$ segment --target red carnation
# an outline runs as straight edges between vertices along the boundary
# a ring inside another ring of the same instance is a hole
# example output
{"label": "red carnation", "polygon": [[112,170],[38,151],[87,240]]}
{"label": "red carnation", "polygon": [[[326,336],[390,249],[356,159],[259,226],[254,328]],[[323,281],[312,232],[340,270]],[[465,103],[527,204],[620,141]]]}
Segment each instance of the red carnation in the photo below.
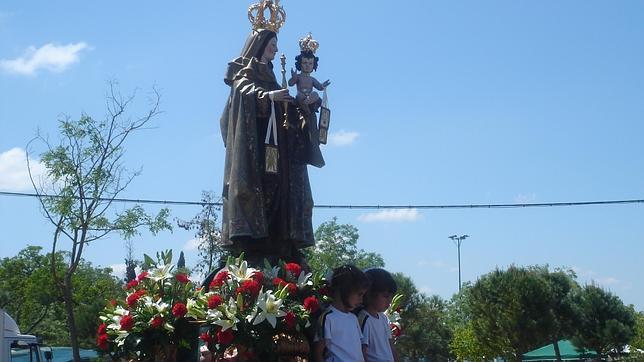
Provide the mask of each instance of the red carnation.
{"label": "red carnation", "polygon": [[126,290],[128,290],[136,287],[140,283],[136,280],[132,280],[126,284]]}
{"label": "red carnation", "polygon": [[138,293],[140,292],[136,292],[131,294],[126,298],[127,305],[131,308],[134,307],[140,298],[141,296],[142,295]]}
{"label": "red carnation", "polygon": [[106,334],[99,334],[97,337],[96,345],[102,350],[108,350],[108,335]]}
{"label": "red carnation", "polygon": [[220,305],[223,303],[223,299],[221,296],[217,295],[212,295],[208,300],[208,308],[211,309],[215,309]]}
{"label": "red carnation", "polygon": [[242,293],[249,294],[252,296],[256,296],[258,295],[261,288],[261,286],[257,281],[250,279],[251,280],[246,280],[241,283],[240,287],[238,287],[236,291],[238,294]]}
{"label": "red carnation", "polygon": [[294,283],[288,283],[287,286],[288,290],[290,295],[293,295],[297,293],[298,289],[296,284]]}
{"label": "red carnation", "polygon": [[187,313],[187,309],[184,303],[177,303],[173,306],[172,311],[172,313],[176,318],[180,318],[184,317]]}
{"label": "red carnation", "polygon": [[229,275],[228,271],[224,270],[216,274],[216,275],[210,284],[210,288],[215,288],[220,287],[222,286]]}
{"label": "red carnation", "polygon": [[157,315],[151,320],[150,325],[154,328],[159,328],[163,325],[164,321],[164,319],[160,316]]}
{"label": "red carnation", "polygon": [[287,272],[291,273],[292,277],[296,279],[298,278],[302,270],[301,266],[299,264],[295,263],[288,263],[284,265]]}
{"label": "red carnation", "polygon": [[120,323],[121,330],[130,331],[134,326],[135,322],[133,318],[129,315],[126,315],[122,317]]}
{"label": "red carnation", "polygon": [[221,331],[217,332],[217,342],[224,345],[231,344],[234,339],[234,335],[232,329],[228,329],[225,331]]}
{"label": "red carnation", "polygon": [[140,282],[146,278],[150,274],[146,271],[144,271],[138,275],[137,280]]}
{"label": "red carnation", "polygon": [[214,343],[214,339],[213,338],[208,332],[204,332],[198,337],[206,344],[210,344]]}
{"label": "red carnation", "polygon": [[105,334],[106,334],[107,330],[107,325],[103,323],[100,325],[99,326],[97,332],[98,335]]}
{"label": "red carnation", "polygon": [[260,271],[255,271],[252,276],[252,279],[258,282],[258,283],[262,283],[262,282],[264,278],[264,274]]}
{"label": "red carnation", "polygon": [[181,283],[186,284],[190,282],[189,278],[188,277],[185,273],[180,273],[175,276],[176,280],[180,282]]}
{"label": "red carnation", "polygon": [[292,329],[295,327],[296,321],[296,316],[292,311],[288,311],[285,316],[284,318],[284,322],[286,323],[288,329]]}
{"label": "red carnation", "polygon": [[277,277],[276,276],[273,280],[273,285],[275,285],[277,287],[282,287],[282,286],[287,284],[287,282],[281,278]]}
{"label": "red carnation", "polygon": [[311,296],[306,298],[305,297],[303,304],[304,308],[312,314],[316,313],[319,309],[320,308],[320,304],[318,300],[315,296]]}

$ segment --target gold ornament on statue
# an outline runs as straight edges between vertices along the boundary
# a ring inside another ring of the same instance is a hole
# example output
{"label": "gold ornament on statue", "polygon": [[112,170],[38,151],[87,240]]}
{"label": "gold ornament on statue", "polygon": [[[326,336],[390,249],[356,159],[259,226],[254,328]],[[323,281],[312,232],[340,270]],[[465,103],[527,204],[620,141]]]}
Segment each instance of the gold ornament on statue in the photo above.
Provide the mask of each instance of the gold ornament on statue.
{"label": "gold ornament on statue", "polygon": [[314,54],[316,54],[315,53],[319,47],[319,42],[314,39],[313,38],[311,33],[309,32],[305,37],[299,40],[299,44],[301,52],[310,51]]}
{"label": "gold ornament on statue", "polygon": [[[282,6],[279,5],[279,0],[260,0],[260,2],[252,5],[249,7],[248,14],[249,20],[252,25],[254,31],[258,31],[264,29],[278,33],[280,29],[286,20],[286,13]],[[266,14],[267,9],[270,15],[267,19]]]}

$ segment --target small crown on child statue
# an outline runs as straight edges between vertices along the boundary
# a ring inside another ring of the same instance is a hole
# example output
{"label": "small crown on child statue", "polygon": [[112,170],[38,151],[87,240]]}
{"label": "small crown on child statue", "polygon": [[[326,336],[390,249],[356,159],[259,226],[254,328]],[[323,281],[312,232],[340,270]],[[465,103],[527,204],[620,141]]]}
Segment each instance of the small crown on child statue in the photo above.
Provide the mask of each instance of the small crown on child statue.
{"label": "small crown on child statue", "polygon": [[311,33],[309,32],[305,37],[299,40],[299,43],[301,52],[310,51],[314,54],[316,54],[315,53],[319,47],[319,42],[314,39],[313,38]]}
{"label": "small crown on child statue", "polygon": [[[248,17],[254,31],[265,29],[278,33],[280,29],[286,20],[286,13],[282,6],[279,5],[279,0],[260,0],[260,2],[250,6],[248,10]],[[267,20],[265,13],[268,9],[270,16]]]}

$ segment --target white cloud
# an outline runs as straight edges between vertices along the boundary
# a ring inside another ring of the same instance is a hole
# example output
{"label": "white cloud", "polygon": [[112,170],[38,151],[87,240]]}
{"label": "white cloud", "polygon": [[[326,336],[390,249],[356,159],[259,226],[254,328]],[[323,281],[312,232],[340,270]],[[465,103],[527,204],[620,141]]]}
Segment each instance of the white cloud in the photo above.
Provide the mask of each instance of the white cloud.
{"label": "white cloud", "polygon": [[429,295],[433,293],[434,291],[430,287],[426,286],[422,286],[418,288],[419,292],[425,294],[425,295]]}
{"label": "white cloud", "polygon": [[0,69],[6,72],[23,75],[34,75],[39,69],[45,69],[54,72],[62,72],[71,65],[79,61],[79,55],[81,51],[88,48],[87,44],[83,42],[65,45],[57,45],[49,43],[39,48],[30,46],[20,58],[6,60],[6,59],[0,60]]}
{"label": "white cloud", "polygon": [[199,245],[202,243],[202,240],[197,238],[194,238],[189,240],[184,244],[183,251],[187,252],[194,251],[198,250]]}
{"label": "white cloud", "polygon": [[[9,191],[21,191],[30,190],[32,186],[29,176],[27,166],[27,160],[25,151],[20,148],[13,148],[0,154],[0,190]],[[36,160],[30,159],[34,179],[37,180],[45,173],[45,168],[43,164]]]}
{"label": "white cloud", "polygon": [[515,203],[522,203],[520,204],[529,203],[533,203],[536,199],[536,194],[533,193],[529,194],[522,194],[524,193],[517,195],[514,199]]}
{"label": "white cloud", "polygon": [[359,216],[358,219],[359,221],[368,222],[400,222],[415,221],[419,220],[422,216],[418,210],[419,209],[395,209],[391,210],[384,210],[372,213],[364,214]]}
{"label": "white cloud", "polygon": [[336,146],[345,146],[353,144],[359,135],[357,132],[354,132],[341,130],[334,133],[329,134],[329,144]]}
{"label": "white cloud", "polygon": [[117,277],[122,277],[125,275],[127,267],[126,264],[122,263],[123,264],[117,264],[109,265],[109,266],[112,270],[112,275],[116,276]]}

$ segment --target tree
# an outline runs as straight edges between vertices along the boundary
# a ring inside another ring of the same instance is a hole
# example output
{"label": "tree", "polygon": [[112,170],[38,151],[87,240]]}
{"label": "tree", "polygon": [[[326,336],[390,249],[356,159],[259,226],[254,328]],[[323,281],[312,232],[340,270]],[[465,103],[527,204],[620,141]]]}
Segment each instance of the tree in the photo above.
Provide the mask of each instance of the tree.
{"label": "tree", "polygon": [[[56,269],[62,273],[65,268],[66,253],[59,251],[54,259],[49,255],[42,255],[42,247],[28,246],[13,257],[0,260],[0,288],[11,296],[3,306],[17,321],[22,333],[35,334],[43,338],[47,344],[66,345],[70,343],[65,321],[64,305],[61,292],[52,279],[50,263],[52,259],[56,261]],[[112,276],[110,268],[96,268],[82,259],[73,278],[74,290],[73,300],[79,333],[80,345],[89,348],[93,347],[98,320],[96,316],[104,306],[104,300],[119,298],[123,297],[123,291],[118,280]]]}
{"label": "tree", "polygon": [[574,285],[571,275],[561,272],[550,273],[547,267],[536,267],[524,268],[512,266],[506,270],[496,270],[480,278],[468,292],[467,301],[472,329],[479,343],[487,353],[504,356],[509,360],[519,360],[523,354],[548,342],[553,342],[570,331],[572,315],[568,294]]}
{"label": "tree", "polygon": [[179,227],[188,230],[195,230],[195,237],[198,241],[199,260],[193,270],[207,273],[211,272],[215,266],[215,262],[225,263],[225,261],[230,254],[220,246],[221,238],[221,231],[217,224],[219,208],[216,201],[218,200],[213,192],[209,191],[202,191],[202,210],[192,219],[187,221],[178,219],[176,222]]}
{"label": "tree", "polygon": [[452,338],[452,333],[447,322],[447,302],[436,295],[429,297],[422,295],[415,297],[411,297],[417,301],[404,310],[401,315],[403,323],[402,335],[397,344],[400,356],[412,358],[414,360],[421,358],[426,358],[432,361],[447,361],[451,359],[451,354],[449,348],[449,343]]}
{"label": "tree", "polygon": [[456,360],[460,362],[465,361],[474,361],[479,362],[488,361],[494,358],[494,352],[481,343],[475,332],[471,322],[467,322],[466,324],[457,326],[453,329],[453,337],[449,344],[451,352],[456,356]]}
{"label": "tree", "polygon": [[67,117],[59,121],[60,140],[57,145],[51,144],[45,137],[38,135],[27,148],[37,141],[45,146],[45,150],[40,156],[46,170],[46,179],[35,180],[28,165],[31,180],[46,218],[54,227],[51,256],[54,258],[62,240],[67,240],[70,244],[65,270],[61,272],[52,267],[52,276],[55,283],[62,291],[74,362],[80,361],[78,333],[74,310],[73,278],[81,262],[84,249],[89,244],[117,231],[126,239],[137,235],[141,227],[146,227],[154,234],[161,230],[171,228],[167,221],[168,209],[162,209],[155,217],[148,215],[139,204],[122,212],[114,212],[112,206],[119,194],[127,188],[138,172],[129,173],[123,164],[125,141],[134,133],[143,129],[153,117],[159,114],[159,94],[155,90],[149,111],[141,117],[131,118],[126,115],[126,109],[134,99],[134,95],[125,98],[117,91],[115,83],[111,83],[107,99],[108,116],[100,122],[83,113],[77,121]]}
{"label": "tree", "polygon": [[639,312],[634,315],[636,320],[635,327],[635,334],[630,343],[633,348],[644,349],[644,311]]}
{"label": "tree", "polygon": [[6,310],[15,320],[21,328],[23,332],[28,333],[38,326],[49,312],[52,306],[61,297],[57,288],[53,288],[49,270],[49,261],[46,256],[40,254],[43,248],[36,246],[29,246],[19,252],[15,257],[1,259],[0,264],[0,288],[6,295],[6,299],[0,307]]}
{"label": "tree", "polygon": [[136,268],[138,264],[137,260],[134,257],[134,253],[133,240],[129,239],[125,241],[126,251],[125,266],[126,264],[126,274],[125,281],[126,283],[136,279]]}
{"label": "tree", "polygon": [[577,330],[572,339],[573,344],[580,348],[592,349],[602,356],[607,356],[612,349],[617,353],[621,352],[634,336],[636,323],[634,311],[623,304],[619,297],[595,285],[586,285],[574,295],[576,313],[578,317]]}
{"label": "tree", "polygon": [[317,272],[326,273],[344,264],[353,264],[359,268],[364,269],[371,267],[384,267],[384,260],[379,254],[365,251],[357,248],[357,242],[359,238],[358,230],[355,226],[348,224],[338,224],[336,216],[332,220],[324,222],[316,229],[315,234],[316,246],[305,249],[305,254],[312,270]]}
{"label": "tree", "polygon": [[450,343],[450,350],[455,357],[457,361],[487,361],[497,356],[493,350],[484,345],[475,333],[472,321],[472,313],[469,301],[472,286],[470,282],[465,282],[458,293],[454,294],[448,306],[448,324],[453,333],[453,337]]}
{"label": "tree", "polygon": [[177,264],[177,268],[182,270],[186,269],[186,266],[184,252],[182,251],[181,250],[180,255]]}

